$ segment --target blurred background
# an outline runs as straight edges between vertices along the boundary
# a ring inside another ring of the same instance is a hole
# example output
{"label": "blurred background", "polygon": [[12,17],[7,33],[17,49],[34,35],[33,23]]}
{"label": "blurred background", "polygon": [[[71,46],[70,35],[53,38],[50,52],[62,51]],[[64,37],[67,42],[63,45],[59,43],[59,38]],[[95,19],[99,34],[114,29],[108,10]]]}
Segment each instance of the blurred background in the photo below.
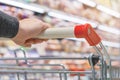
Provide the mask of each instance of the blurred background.
{"label": "blurred background", "polygon": [[[77,24],[81,24],[90,23],[95,30],[100,36],[102,39],[102,41],[108,52],[112,60],[113,60],[112,65],[115,66],[120,66],[120,0],[0,0],[0,10],[10,15],[15,17],[20,20],[23,19],[30,17],[36,17],[43,21],[48,23],[53,27],[73,27]],[[40,44],[34,45],[30,48],[27,48],[26,51],[27,57],[31,57],[50,56],[65,56],[69,57],[72,56],[76,57],[80,56],[87,56],[92,53],[95,54],[95,50],[91,47],[89,45],[84,39],[66,38],[64,39],[51,39],[46,42],[44,42]],[[0,57],[13,57],[13,51],[14,49],[21,48],[20,47],[10,40],[0,40]],[[67,61],[65,60],[61,62],[57,61],[58,63],[62,63],[64,64],[70,69],[74,68],[75,69],[80,68],[84,70],[88,70],[89,68],[88,62],[83,60],[81,61],[75,61],[71,60]],[[51,60],[49,60],[40,63],[56,63],[56,61]],[[77,63],[81,63],[80,64],[79,66],[74,66],[73,65]],[[19,53],[18,56],[23,56],[23,55]],[[72,66],[68,66],[71,64]],[[4,63],[4,60],[3,62],[0,63]]]}

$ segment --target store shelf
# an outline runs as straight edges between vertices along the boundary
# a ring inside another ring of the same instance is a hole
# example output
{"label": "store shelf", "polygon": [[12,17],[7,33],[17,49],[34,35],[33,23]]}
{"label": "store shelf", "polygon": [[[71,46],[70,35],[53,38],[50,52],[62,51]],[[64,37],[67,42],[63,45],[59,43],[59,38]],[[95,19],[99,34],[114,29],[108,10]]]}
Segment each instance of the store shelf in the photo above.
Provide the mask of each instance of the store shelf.
{"label": "store shelf", "polygon": [[104,25],[101,25],[96,22],[92,21],[85,20],[80,17],[78,19],[78,16],[68,15],[59,11],[53,10],[47,13],[49,14],[47,15],[58,18],[69,21],[76,23],[82,24],[89,23],[91,24],[93,28],[98,28],[100,30],[107,31],[105,32],[112,33],[118,35],[120,35],[120,30],[115,28]]}
{"label": "store shelf", "polygon": [[[40,53],[40,57],[59,57],[60,58],[65,57],[63,58],[67,57],[68,59],[71,58],[77,58],[75,59],[86,58],[87,60],[87,56],[88,58],[91,54],[95,54],[91,52],[88,53],[84,52],[75,53],[75,52],[70,53],[64,52],[60,51],[62,52],[56,51],[48,51],[47,53],[47,50],[45,54]],[[0,47],[0,52],[1,52],[5,54],[7,54],[4,52],[7,52],[8,55],[9,51],[8,50],[14,51],[12,50],[20,49],[20,47],[10,47],[10,46],[6,48],[4,47]],[[110,57],[112,61],[119,61],[120,60],[120,56],[116,56],[112,55]],[[37,52],[32,54],[27,54],[27,56],[29,56],[33,57],[34,59],[34,55],[37,55],[35,57],[38,58],[39,56],[39,55]],[[24,50],[27,52],[25,53],[30,53],[30,52],[33,48],[29,49]],[[11,53],[10,54],[12,57]],[[21,56],[23,56],[22,54]],[[31,56],[31,55],[32,55],[33,56]]]}
{"label": "store shelf", "polygon": [[60,11],[55,10],[51,9],[45,7],[43,8],[44,7],[39,5],[33,4],[30,3],[30,4],[17,1],[9,0],[0,0],[0,3],[6,4],[14,6],[21,8],[22,8],[34,11],[40,13],[42,13],[47,12],[49,16],[55,17],[58,18],[69,21],[76,23],[82,24],[86,23],[90,23],[95,29],[97,25],[97,23],[90,21],[82,19],[80,18],[82,17],[78,18],[78,16],[69,15]]}
{"label": "store shelf", "polygon": [[117,48],[120,48],[120,43],[111,42],[107,41],[102,41],[104,45]]}
{"label": "store shelf", "polygon": [[[107,41],[102,41],[102,43],[106,46],[118,48],[120,48],[120,43]],[[71,38],[66,38],[68,39],[78,41],[87,41],[85,39],[81,39]]]}
{"label": "store shelf", "polygon": [[109,27],[104,25],[100,25],[99,24],[98,29],[104,31],[118,35],[120,35],[120,30],[115,28]]}
{"label": "store shelf", "polygon": [[119,13],[115,11],[105,7],[101,5],[97,5],[96,9],[97,9],[108,14],[117,18],[120,18],[120,13]]}
{"label": "store shelf", "polygon": [[112,56],[111,59],[113,61],[120,61],[120,56]]}
{"label": "store shelf", "polygon": [[81,24],[90,23],[94,29],[95,28],[96,28],[98,24],[96,23],[98,22],[89,21],[86,19],[87,20],[83,19],[81,18],[83,17],[80,17],[72,15],[69,14],[69,15],[60,11],[54,10],[51,11],[47,13],[49,14],[47,15],[58,18],[72,22]]}
{"label": "store shelf", "polygon": [[94,1],[90,0],[77,0],[80,2],[88,6],[93,7],[94,7],[98,10],[110,15],[117,18],[120,18],[120,13],[117,12],[106,7],[95,3]]}
{"label": "store shelf", "polygon": [[8,0],[0,0],[0,4],[1,3],[13,6],[26,9],[36,12],[40,13],[44,13],[45,11],[42,7],[41,9],[39,5],[39,8],[37,5],[27,4],[29,3],[24,3],[16,1]]}

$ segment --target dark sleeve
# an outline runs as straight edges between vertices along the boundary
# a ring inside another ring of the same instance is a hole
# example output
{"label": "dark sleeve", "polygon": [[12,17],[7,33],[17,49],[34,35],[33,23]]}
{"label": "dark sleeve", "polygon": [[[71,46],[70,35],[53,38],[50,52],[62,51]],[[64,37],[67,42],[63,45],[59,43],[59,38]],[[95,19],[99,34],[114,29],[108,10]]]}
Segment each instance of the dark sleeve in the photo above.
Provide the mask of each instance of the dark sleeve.
{"label": "dark sleeve", "polygon": [[16,36],[17,33],[19,28],[19,23],[17,19],[4,13],[0,11],[0,37],[10,38],[14,38],[12,37]]}

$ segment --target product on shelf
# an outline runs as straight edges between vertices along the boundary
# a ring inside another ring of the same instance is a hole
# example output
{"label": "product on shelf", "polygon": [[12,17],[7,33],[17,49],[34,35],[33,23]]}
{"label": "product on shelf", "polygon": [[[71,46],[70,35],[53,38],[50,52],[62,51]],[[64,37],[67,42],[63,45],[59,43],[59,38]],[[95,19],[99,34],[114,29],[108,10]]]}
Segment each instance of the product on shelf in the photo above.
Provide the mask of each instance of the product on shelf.
{"label": "product on shelf", "polygon": [[[50,51],[59,51],[57,52],[62,51],[69,54],[70,53],[76,53],[83,54],[81,53],[86,54],[95,53],[97,52],[93,49],[95,48],[89,47],[88,43],[87,43],[83,41],[84,42],[80,41],[82,42],[67,40],[68,39],[64,39],[60,41],[58,40],[49,40],[46,47],[46,52],[47,50]],[[115,56],[119,55],[119,48],[109,47],[109,45],[107,49],[109,50],[107,50],[110,55],[117,55]],[[59,52],[58,54],[60,54]]]}
{"label": "product on shelf", "polygon": [[120,29],[120,25],[119,27],[120,24],[118,18],[113,17],[105,13],[101,12],[98,10],[94,8],[89,7],[81,3],[77,0],[37,0],[37,4],[41,5],[46,6],[49,8],[55,9],[58,10],[71,14],[87,18],[87,19],[96,21],[100,23],[101,24],[107,24],[109,26],[115,27]]}
{"label": "product on shelf", "polygon": [[33,15],[33,12],[28,10],[18,8],[10,6],[2,5],[0,5],[0,10],[12,16],[16,17],[20,20],[26,18],[27,18]]}
{"label": "product on shelf", "polygon": [[120,61],[116,60],[118,61],[112,61],[112,66],[116,67],[120,67]]}

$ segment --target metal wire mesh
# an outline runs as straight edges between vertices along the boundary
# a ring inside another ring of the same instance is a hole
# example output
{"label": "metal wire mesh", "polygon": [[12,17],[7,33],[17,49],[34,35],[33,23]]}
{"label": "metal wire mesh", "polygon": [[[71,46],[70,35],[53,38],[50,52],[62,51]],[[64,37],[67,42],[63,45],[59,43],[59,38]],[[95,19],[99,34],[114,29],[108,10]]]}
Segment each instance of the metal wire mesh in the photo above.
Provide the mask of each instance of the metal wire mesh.
{"label": "metal wire mesh", "polygon": [[[104,51],[105,49],[103,45],[101,45],[101,49],[105,52],[103,54],[95,45],[95,48],[98,54],[95,55],[91,54],[87,57],[40,57],[30,58],[26,57],[26,55],[25,51],[20,49],[14,50],[14,57],[10,58],[0,58],[0,61],[9,61],[9,63],[4,63],[0,64],[0,80],[120,80],[120,67],[115,67],[111,66],[111,61],[108,55],[106,55],[108,60],[108,63],[106,60],[103,55],[106,54],[106,51]],[[66,60],[87,60],[89,63],[91,68],[89,69],[91,70],[77,71],[72,71],[67,68],[66,67],[64,64],[57,63],[53,64],[48,64],[30,63],[31,59],[32,60],[35,62],[41,60],[61,60],[59,61]],[[42,66],[47,67],[45,66],[54,67],[59,66],[59,69],[53,68],[45,69],[41,68]],[[17,54],[18,51],[22,51],[24,56],[25,57],[19,57]],[[96,71],[95,66],[98,66],[99,68],[99,70],[97,70]],[[85,76],[89,77],[87,78],[81,79]],[[22,60],[22,64],[21,65],[21,61],[20,63],[21,59]],[[109,74],[109,78],[108,76]]]}

